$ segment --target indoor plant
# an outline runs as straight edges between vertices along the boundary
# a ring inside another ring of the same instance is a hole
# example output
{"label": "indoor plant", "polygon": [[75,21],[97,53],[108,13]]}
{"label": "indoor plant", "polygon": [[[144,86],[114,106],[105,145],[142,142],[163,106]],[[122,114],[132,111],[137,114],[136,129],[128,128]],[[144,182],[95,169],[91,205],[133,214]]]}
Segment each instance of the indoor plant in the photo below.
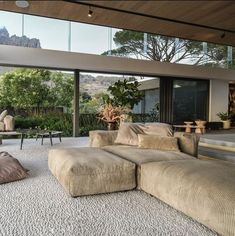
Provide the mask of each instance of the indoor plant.
{"label": "indoor plant", "polygon": [[223,123],[223,128],[226,129],[230,129],[231,127],[231,119],[230,121],[231,117],[231,114],[227,112],[221,112],[217,113],[217,115],[221,120]]}
{"label": "indoor plant", "polygon": [[120,122],[124,114],[128,114],[130,111],[130,109],[126,107],[122,106],[115,106],[110,103],[106,103],[108,104],[104,104],[101,108],[99,114],[100,119],[107,123],[108,125],[108,130],[115,130]]}

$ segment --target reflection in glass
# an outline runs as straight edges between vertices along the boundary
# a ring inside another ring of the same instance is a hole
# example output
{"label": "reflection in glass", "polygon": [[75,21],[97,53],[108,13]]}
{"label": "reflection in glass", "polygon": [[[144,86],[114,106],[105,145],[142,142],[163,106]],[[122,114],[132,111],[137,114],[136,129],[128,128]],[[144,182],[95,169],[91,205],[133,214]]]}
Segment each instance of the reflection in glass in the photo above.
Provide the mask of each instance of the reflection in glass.
{"label": "reflection in glass", "polygon": [[174,123],[181,123],[185,121],[194,121],[198,119],[203,120],[207,120],[208,107],[208,103],[209,85],[208,81],[202,80],[174,80],[173,85],[173,115]]}

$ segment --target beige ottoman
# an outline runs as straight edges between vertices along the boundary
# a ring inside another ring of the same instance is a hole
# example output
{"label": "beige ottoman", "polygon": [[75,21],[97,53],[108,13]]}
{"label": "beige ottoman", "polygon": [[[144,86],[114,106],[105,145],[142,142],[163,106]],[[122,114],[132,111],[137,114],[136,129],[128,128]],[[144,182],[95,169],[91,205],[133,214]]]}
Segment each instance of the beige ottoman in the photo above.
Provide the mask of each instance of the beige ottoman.
{"label": "beige ottoman", "polygon": [[135,164],[97,148],[92,148],[87,147],[83,148],[53,149],[49,151],[48,160],[49,169],[65,189],[72,197],[95,194],[106,193],[133,189],[136,187]]}
{"label": "beige ottoman", "polygon": [[235,164],[222,161],[185,160],[178,160],[176,161],[169,161],[153,163],[149,163],[141,165],[141,187],[145,192],[149,193],[196,220],[223,235],[234,236],[235,234]]}

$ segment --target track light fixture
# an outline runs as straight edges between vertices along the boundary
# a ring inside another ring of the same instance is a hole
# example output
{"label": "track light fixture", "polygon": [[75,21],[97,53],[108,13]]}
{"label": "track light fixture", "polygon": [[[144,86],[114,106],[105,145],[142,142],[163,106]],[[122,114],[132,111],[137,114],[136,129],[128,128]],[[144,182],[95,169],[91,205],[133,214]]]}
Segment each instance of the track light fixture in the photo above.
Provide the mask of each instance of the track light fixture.
{"label": "track light fixture", "polygon": [[90,17],[91,19],[93,12],[94,11],[92,11],[90,6],[89,5],[88,17]]}
{"label": "track light fixture", "polygon": [[221,37],[222,40],[225,36],[225,32],[223,32],[220,37]]}

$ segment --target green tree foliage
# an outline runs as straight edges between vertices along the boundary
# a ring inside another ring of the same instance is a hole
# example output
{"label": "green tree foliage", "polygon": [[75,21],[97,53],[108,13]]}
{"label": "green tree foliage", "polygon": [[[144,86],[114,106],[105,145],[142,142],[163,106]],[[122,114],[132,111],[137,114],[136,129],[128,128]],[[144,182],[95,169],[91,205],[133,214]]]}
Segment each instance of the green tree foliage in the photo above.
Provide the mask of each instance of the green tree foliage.
{"label": "green tree foliage", "polygon": [[66,107],[70,109],[72,108],[73,95],[74,91],[74,77],[68,74],[67,74],[60,72],[54,72],[52,73],[51,74],[51,92],[53,97],[52,106],[61,106]]}
{"label": "green tree foliage", "polygon": [[[144,49],[144,33],[126,30],[122,30],[115,33],[114,39],[117,49],[111,51],[112,55],[133,56],[140,59],[142,58],[144,59],[160,61],[165,62],[177,62],[181,61],[185,59],[194,59],[195,63],[199,63],[202,58],[201,54],[202,50],[201,42],[195,42],[195,41],[179,39],[177,44],[175,38],[163,36],[158,36],[151,34],[147,34],[147,43],[146,52]],[[103,53],[107,55],[107,52]]]}
{"label": "green tree foliage", "polygon": [[[176,39],[173,37],[162,36],[151,34],[147,34],[146,51],[144,44],[144,33],[126,30],[122,30],[115,33],[114,39],[113,39],[117,47],[117,48],[111,51],[111,55],[125,56],[129,56],[134,57],[138,59],[143,59],[154,60],[164,62],[169,62],[176,63],[185,61],[189,61],[193,64],[204,64],[213,65],[211,64],[225,65],[227,62],[227,46],[223,45],[218,45],[210,43],[207,44],[207,50],[208,51],[204,52],[202,42],[195,41],[183,39]],[[229,66],[231,67],[235,64],[233,60]],[[107,55],[108,53],[107,51],[102,54]],[[232,59],[235,55],[234,49]]]}
{"label": "green tree foliage", "polygon": [[142,100],[144,96],[143,92],[138,89],[140,85],[138,81],[134,80],[134,82],[132,77],[131,81],[130,81],[126,79],[124,81],[120,81],[120,80],[116,82],[111,86],[109,86],[108,91],[109,93],[110,91],[111,97],[107,94],[103,96],[104,100],[106,103],[110,103],[115,106],[126,106],[130,108],[131,109],[133,109],[134,105],[136,105]]}
{"label": "green tree foliage", "polygon": [[0,103],[2,107],[9,107],[28,108],[33,106],[39,108],[48,106],[49,102],[52,98],[50,93],[50,89],[48,83],[50,79],[51,72],[46,70],[42,70],[34,69],[35,70],[27,69],[18,69],[11,72],[6,73],[0,77]]}
{"label": "green tree foliage", "polygon": [[52,72],[48,70],[36,69],[16,69],[16,70],[3,74],[0,78],[0,107],[9,107],[29,109],[36,106],[38,113],[41,107],[46,107],[63,106],[71,108],[72,104],[73,92],[73,77],[68,75],[68,76],[60,72]]}

